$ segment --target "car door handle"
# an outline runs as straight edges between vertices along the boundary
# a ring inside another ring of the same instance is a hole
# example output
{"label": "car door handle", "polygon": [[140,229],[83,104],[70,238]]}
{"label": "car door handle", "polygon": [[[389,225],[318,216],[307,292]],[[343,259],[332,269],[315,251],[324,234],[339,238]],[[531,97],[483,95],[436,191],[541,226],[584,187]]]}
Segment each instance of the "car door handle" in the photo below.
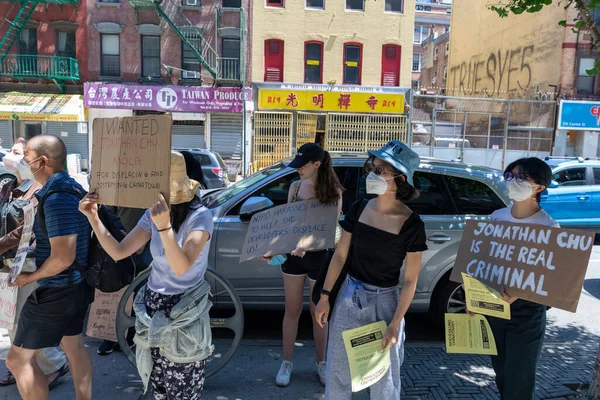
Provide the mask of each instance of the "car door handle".
{"label": "car door handle", "polygon": [[428,237],[428,240],[433,242],[436,243],[442,243],[447,242],[452,240],[452,238],[448,236],[444,235],[433,235]]}
{"label": "car door handle", "polygon": [[588,195],[579,195],[577,198],[582,201],[588,200],[591,197]]}

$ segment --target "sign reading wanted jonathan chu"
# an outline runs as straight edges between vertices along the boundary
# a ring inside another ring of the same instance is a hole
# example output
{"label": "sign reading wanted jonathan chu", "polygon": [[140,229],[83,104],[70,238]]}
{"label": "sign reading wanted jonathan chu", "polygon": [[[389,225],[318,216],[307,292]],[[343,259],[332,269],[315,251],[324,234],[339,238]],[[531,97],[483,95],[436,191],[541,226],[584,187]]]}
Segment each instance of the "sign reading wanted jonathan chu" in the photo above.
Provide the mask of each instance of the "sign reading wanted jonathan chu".
{"label": "sign reading wanted jonathan chu", "polygon": [[451,276],[451,281],[462,282],[462,271],[485,284],[498,289],[504,286],[508,295],[572,312],[576,312],[594,242],[594,233],[526,224],[514,224],[502,222],[476,221],[468,221],[465,229]]}
{"label": "sign reading wanted jonathan chu", "polygon": [[167,200],[170,196],[171,123],[171,115],[149,115],[145,116],[113,118],[96,118],[93,123],[93,134],[92,161],[90,189],[98,192],[100,204],[137,208],[150,208],[158,199],[158,195],[162,192]]}

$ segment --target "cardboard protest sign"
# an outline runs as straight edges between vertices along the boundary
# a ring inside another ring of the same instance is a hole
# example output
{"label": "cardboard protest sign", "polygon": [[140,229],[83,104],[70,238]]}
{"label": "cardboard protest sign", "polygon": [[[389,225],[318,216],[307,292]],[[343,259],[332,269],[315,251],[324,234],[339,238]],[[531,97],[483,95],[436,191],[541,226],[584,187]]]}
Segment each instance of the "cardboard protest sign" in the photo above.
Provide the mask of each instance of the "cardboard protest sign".
{"label": "cardboard protest sign", "polygon": [[161,191],[169,200],[170,191],[171,126],[172,122],[170,115],[150,115],[146,116],[113,118],[95,118],[93,125],[92,165],[90,189],[98,192],[100,204],[138,208],[150,208],[158,199],[158,195]]}
{"label": "cardboard protest sign", "polygon": [[[126,287],[114,293],[106,293],[96,290],[95,297],[90,309],[88,322],[86,331],[86,335],[92,337],[117,342],[116,331],[116,323],[117,309]],[[126,308],[126,312],[130,313],[132,308],[133,298],[133,294],[128,301]]]}
{"label": "cardboard protest sign", "polygon": [[0,273],[0,328],[11,330],[14,328],[14,324],[16,313],[16,308],[18,292],[18,287],[8,287],[8,273]]}
{"label": "cardboard protest sign", "polygon": [[462,282],[461,272],[464,272],[485,284],[497,289],[504,286],[508,295],[572,312],[576,311],[594,241],[594,233],[535,225],[482,221],[468,221],[465,229],[451,276],[451,281]]}
{"label": "cardboard protest sign", "polygon": [[309,199],[272,208],[254,215],[251,220],[246,236],[240,258],[241,262],[264,256],[289,253],[299,247],[303,248],[308,251],[320,250],[334,247],[338,210],[337,202],[331,205],[324,206],[316,199]]}
{"label": "cardboard protest sign", "polygon": [[11,261],[9,277],[11,283],[14,283],[17,277],[21,272],[27,256],[33,232],[34,216],[34,207],[31,202],[23,207],[24,218],[23,223],[23,228],[16,254],[14,260]]}

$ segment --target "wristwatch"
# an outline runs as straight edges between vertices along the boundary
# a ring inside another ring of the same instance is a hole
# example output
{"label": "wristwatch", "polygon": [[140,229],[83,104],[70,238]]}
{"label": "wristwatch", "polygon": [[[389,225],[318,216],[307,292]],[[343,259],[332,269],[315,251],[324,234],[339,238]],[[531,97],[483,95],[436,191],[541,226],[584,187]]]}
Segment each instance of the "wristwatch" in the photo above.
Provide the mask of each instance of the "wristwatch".
{"label": "wristwatch", "polygon": [[331,294],[331,292],[327,290],[323,289],[321,289],[320,292],[320,294],[330,296]]}

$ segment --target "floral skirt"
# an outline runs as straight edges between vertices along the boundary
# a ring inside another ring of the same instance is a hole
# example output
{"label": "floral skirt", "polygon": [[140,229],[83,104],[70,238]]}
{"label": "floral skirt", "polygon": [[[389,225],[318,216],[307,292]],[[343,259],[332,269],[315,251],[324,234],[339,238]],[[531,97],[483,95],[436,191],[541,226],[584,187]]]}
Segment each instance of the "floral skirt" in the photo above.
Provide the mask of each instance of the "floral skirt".
{"label": "floral skirt", "polygon": [[[150,382],[155,400],[202,400],[205,378],[205,370],[206,360],[199,361],[191,363],[173,363],[160,354],[159,348],[152,348],[151,351],[153,363],[153,369],[150,378]],[[163,311],[168,315],[173,307],[179,302],[181,295],[165,295],[157,293],[148,288],[145,292],[145,304],[149,315],[151,316],[158,311]]]}

